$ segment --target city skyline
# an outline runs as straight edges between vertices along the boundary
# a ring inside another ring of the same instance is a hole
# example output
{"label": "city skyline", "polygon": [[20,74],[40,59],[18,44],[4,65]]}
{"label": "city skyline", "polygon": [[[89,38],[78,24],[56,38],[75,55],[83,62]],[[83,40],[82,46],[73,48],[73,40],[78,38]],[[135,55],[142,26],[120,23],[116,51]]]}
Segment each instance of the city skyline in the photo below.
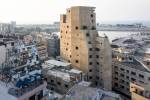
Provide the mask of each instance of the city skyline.
{"label": "city skyline", "polygon": [[62,1],[58,0],[53,1],[47,0],[8,0],[0,0],[0,13],[1,11],[0,18],[0,22],[4,22],[15,21],[18,23],[16,24],[48,24],[53,22],[54,21],[59,21],[60,17],[60,14],[65,12],[66,8],[70,7],[71,6],[92,6],[96,7],[97,18],[97,22],[103,22],[107,23],[112,22],[131,22],[135,21],[140,22],[145,22],[149,21],[150,15],[150,14],[146,12],[150,10],[150,1],[148,0],[123,0],[125,1],[117,0],[110,1],[106,0],[98,0],[100,1],[92,0],[74,0],[76,1],[70,0],[66,0]]}
{"label": "city skyline", "polygon": [[[148,26],[144,23],[150,23],[149,18],[149,13],[147,13],[150,3],[139,0],[136,3],[135,0],[130,1],[116,0],[108,2],[108,0],[97,2],[89,0],[78,0],[74,1],[64,0],[64,2],[45,0],[14,0],[9,2],[7,0],[0,3],[0,20],[4,22],[0,22],[0,90],[0,98],[3,100],[149,100],[150,98],[150,26]],[[103,6],[99,6],[101,2]],[[115,22],[113,23],[107,23],[109,22]]]}

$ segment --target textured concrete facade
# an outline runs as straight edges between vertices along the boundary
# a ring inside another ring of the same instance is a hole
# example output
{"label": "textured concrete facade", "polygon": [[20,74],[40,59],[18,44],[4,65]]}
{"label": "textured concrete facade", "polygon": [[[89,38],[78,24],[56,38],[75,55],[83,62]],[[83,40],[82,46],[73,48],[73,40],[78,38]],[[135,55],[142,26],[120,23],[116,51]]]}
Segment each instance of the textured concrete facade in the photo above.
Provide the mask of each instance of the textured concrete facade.
{"label": "textured concrete facade", "polygon": [[60,43],[61,57],[69,62],[71,62],[72,66],[81,70],[85,73],[87,77],[85,79],[94,83],[94,85],[103,87],[104,88],[107,90],[111,90],[111,86],[112,76],[111,71],[112,73],[111,64],[111,50],[109,42],[107,37],[99,37],[96,28],[96,19],[95,8],[93,7],[89,7],[75,6],[77,7],[72,7],[68,9],[66,14],[61,15],[60,23],[61,29],[60,27],[61,36]]}
{"label": "textured concrete facade", "polygon": [[37,45],[36,46],[38,51],[39,57],[40,60],[44,60],[48,57],[47,46],[47,41],[44,37],[43,35],[39,34],[36,35],[36,39]]}
{"label": "textured concrete facade", "polygon": [[[112,64],[113,72],[113,90],[114,90],[133,100],[148,100],[146,99],[141,99],[147,97],[146,98],[150,96],[150,91],[146,91],[145,93],[145,89],[148,89],[148,88],[143,87],[146,86],[148,87],[150,83],[150,74],[149,70],[146,69],[143,64],[138,61],[133,55],[133,52],[131,51],[126,50],[118,48],[113,50],[113,60]],[[139,88],[139,86],[143,88],[142,92]],[[138,91],[138,90],[141,91],[139,92]],[[141,93],[139,94],[137,93]],[[145,97],[144,96],[145,94]]]}

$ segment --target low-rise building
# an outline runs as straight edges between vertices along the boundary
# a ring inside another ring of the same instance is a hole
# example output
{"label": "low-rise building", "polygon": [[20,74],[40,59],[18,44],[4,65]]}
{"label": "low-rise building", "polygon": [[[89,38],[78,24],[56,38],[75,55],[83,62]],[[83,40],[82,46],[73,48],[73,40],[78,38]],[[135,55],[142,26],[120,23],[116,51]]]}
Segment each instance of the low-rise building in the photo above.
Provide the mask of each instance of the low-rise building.
{"label": "low-rise building", "polygon": [[44,98],[44,92],[46,89],[47,84],[43,79],[43,77],[41,71],[42,70],[35,66],[20,66],[20,67],[8,69],[6,66],[6,70],[1,70],[0,79],[1,84],[0,85],[0,98],[3,100],[42,100],[40,99]]}
{"label": "low-rise building", "polygon": [[44,72],[48,85],[48,89],[53,90],[59,93],[64,94],[75,84],[81,81],[82,79],[82,71],[80,71],[76,69],[71,68],[71,64],[70,63],[66,63],[61,61],[53,60],[47,60],[49,61],[45,61],[44,65],[43,63]]}

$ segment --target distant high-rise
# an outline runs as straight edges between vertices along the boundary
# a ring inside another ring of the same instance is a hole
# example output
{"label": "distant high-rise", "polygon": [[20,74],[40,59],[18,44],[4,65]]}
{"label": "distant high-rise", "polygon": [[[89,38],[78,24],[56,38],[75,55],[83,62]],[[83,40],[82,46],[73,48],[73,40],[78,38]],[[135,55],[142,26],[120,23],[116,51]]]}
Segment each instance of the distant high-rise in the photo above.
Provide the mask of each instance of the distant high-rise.
{"label": "distant high-rise", "polygon": [[0,23],[0,35],[11,35],[13,33],[14,35],[15,32],[16,22],[12,21],[11,23]]}
{"label": "distant high-rise", "polygon": [[61,36],[60,43],[61,57],[69,62],[71,62],[72,66],[81,70],[85,72],[87,77],[86,79],[89,81],[92,81],[93,85],[102,87],[106,89],[107,90],[111,90],[112,86],[111,87],[112,77],[112,73],[111,62],[112,58],[111,49],[108,39],[106,36],[102,37],[98,36],[98,33],[96,29],[96,20],[95,7],[89,7],[75,6],[77,7],[72,7],[68,9],[66,14],[61,15],[60,28]]}
{"label": "distant high-rise", "polygon": [[10,31],[11,33],[15,33],[16,22],[14,21],[12,21],[10,25]]}

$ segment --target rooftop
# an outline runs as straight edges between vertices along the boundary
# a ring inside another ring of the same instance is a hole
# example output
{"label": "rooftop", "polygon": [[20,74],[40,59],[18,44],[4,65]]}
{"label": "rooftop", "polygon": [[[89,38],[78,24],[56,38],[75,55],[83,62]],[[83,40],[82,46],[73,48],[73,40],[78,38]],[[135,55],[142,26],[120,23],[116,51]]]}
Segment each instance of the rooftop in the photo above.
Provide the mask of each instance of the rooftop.
{"label": "rooftop", "polygon": [[142,64],[135,59],[133,59],[133,62],[117,62],[125,66],[127,66],[141,71],[148,72],[149,72]]}
{"label": "rooftop", "polygon": [[146,48],[145,51],[146,54],[150,54],[150,48]]}
{"label": "rooftop", "polygon": [[66,63],[61,61],[53,60],[49,60],[44,63],[46,64],[43,64],[44,72],[45,75],[52,76],[59,78],[67,82],[68,82],[72,81],[72,77],[76,76],[77,75],[81,75],[82,71],[81,71],[77,69],[75,69],[70,66],[67,66],[71,64],[70,63]]}
{"label": "rooftop", "polygon": [[53,75],[52,76],[58,77],[68,82],[70,82],[70,77],[69,73],[67,73],[57,70],[50,70],[46,73],[49,75]]}
{"label": "rooftop", "polygon": [[129,54],[133,53],[133,50],[131,49],[129,49],[121,47],[122,48],[113,48],[113,51],[115,51],[119,53],[125,54]]}
{"label": "rooftop", "polygon": [[76,69],[72,69],[68,72],[78,74],[82,73],[82,71]]}
{"label": "rooftop", "polygon": [[83,83],[85,84],[81,84],[82,82],[78,84],[73,87],[67,94],[66,98],[71,98],[73,100],[121,100],[120,96],[117,94],[110,92],[102,90],[97,88],[93,88],[85,85],[86,82]]}
{"label": "rooftop", "polygon": [[71,65],[71,63],[62,62],[62,61],[53,60],[49,60],[44,62],[48,63],[46,64],[57,66],[63,66],[63,67]]}

